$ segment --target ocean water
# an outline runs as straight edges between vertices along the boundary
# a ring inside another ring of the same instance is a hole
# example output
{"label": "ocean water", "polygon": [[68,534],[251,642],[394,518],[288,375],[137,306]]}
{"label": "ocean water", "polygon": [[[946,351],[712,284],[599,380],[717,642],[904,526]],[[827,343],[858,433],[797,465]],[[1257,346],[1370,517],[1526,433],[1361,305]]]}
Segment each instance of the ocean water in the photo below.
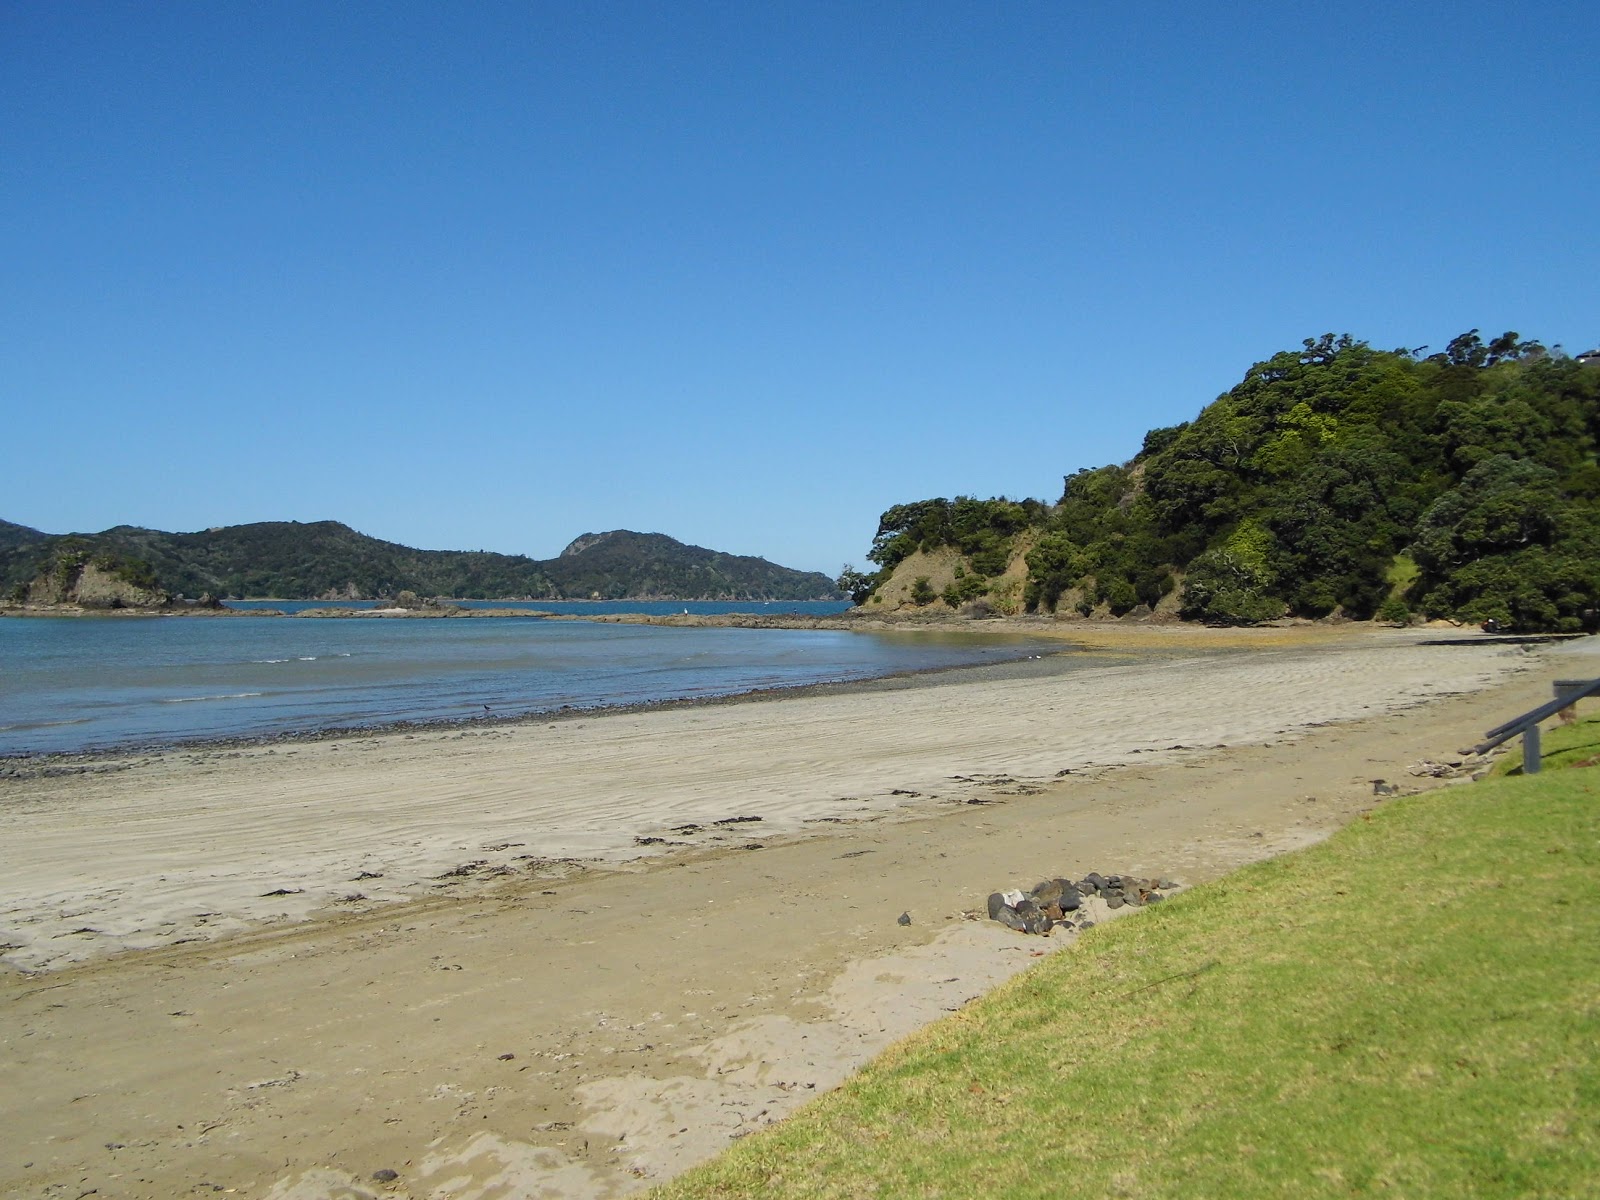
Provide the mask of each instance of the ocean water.
{"label": "ocean water", "polygon": [[[463,719],[702,697],[1016,659],[1043,652],[1045,644],[1021,636],[957,633],[675,628],[509,618],[486,620],[309,620],[242,616],[229,618],[17,618],[0,620],[0,755],[73,751],[416,721]],[[668,613],[697,605],[666,604]]]}
{"label": "ocean water", "polygon": [[[833,615],[853,607],[849,601],[741,601],[562,600],[501,601],[458,600],[450,602],[464,608],[557,613],[576,616],[630,613],[665,615],[684,613],[699,615],[722,615],[736,613],[752,613],[758,615]],[[362,610],[378,607],[376,601],[300,601],[242,600],[226,602],[228,607],[243,611],[270,609],[291,613],[313,608],[341,607]]]}

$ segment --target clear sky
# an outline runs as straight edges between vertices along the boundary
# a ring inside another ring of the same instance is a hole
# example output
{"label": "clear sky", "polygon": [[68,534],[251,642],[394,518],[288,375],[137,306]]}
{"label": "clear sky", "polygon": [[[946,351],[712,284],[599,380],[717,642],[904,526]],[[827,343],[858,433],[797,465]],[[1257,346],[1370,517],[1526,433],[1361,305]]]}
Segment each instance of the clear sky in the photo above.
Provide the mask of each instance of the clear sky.
{"label": "clear sky", "polygon": [[1590,3],[1376,3],[770,2],[2,3],[0,20],[0,517],[57,533],[130,523],[177,531],[267,519],[335,519],[408,546],[552,555],[582,532],[628,527],[828,573],[862,559],[884,507],[940,494],[1058,497],[1064,473],[1132,457],[1146,429],[1190,418],[1259,360],[1324,332],[1349,332],[1382,348],[1443,344],[1473,326],[1588,350],[1600,336],[1600,6]]}

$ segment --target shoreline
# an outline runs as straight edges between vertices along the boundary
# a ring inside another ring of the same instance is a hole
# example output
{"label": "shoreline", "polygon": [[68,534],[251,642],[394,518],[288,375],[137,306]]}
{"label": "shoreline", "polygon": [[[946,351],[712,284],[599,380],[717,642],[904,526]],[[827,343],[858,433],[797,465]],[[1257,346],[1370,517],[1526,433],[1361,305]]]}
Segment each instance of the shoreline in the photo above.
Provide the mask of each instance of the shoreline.
{"label": "shoreline", "polygon": [[[277,608],[236,608],[226,601],[209,606],[183,600],[160,606],[91,606],[79,604],[0,604],[0,617],[27,618],[140,618],[237,616],[345,618],[461,618],[518,617],[593,620],[617,616],[660,616],[749,617],[756,620],[796,620],[831,619],[857,610],[846,609],[837,614],[768,614],[755,611],[720,614],[577,614],[530,607],[508,608],[469,608],[469,604],[534,605],[545,603],[578,604],[685,603],[813,604],[833,601],[719,601],[637,598],[614,600],[572,599],[544,600],[448,600],[438,604],[423,604],[412,607],[354,608],[351,603],[378,604],[382,601],[334,601],[257,598],[238,602],[254,604],[297,604],[316,605],[291,612]],[[867,619],[886,620],[881,614]]]}
{"label": "shoreline", "polygon": [[893,690],[909,681],[921,681],[921,686],[937,686],[944,682],[957,682],[975,672],[986,672],[1069,657],[1078,647],[1066,646],[1039,656],[1021,656],[1001,662],[943,665],[848,680],[832,680],[749,689],[721,694],[581,706],[563,705],[557,708],[504,714],[409,719],[352,726],[329,726],[264,733],[130,742],[80,750],[0,753],[0,780],[54,770],[62,771],[77,767],[91,768],[124,759],[164,754],[228,751],[401,734],[518,726],[593,717],[774,701],[798,696],[843,694],[856,691]]}
{"label": "shoreline", "polygon": [[[1386,631],[1368,623],[1315,623],[1245,627],[1213,627],[1181,623],[1125,625],[1114,622],[1070,621],[1032,617],[985,619],[909,617],[904,619],[820,617],[762,618],[756,623],[746,614],[603,614],[592,616],[515,613],[547,619],[684,627],[1003,634],[1065,644],[1041,657],[1023,656],[1001,662],[929,667],[852,680],[829,680],[708,695],[484,715],[411,719],[344,726],[334,725],[272,732],[126,742],[77,750],[0,752],[0,779],[101,770],[124,759],[165,754],[220,752],[401,734],[519,726],[600,716],[775,701],[793,697],[833,695],[859,691],[896,690],[911,681],[925,687],[985,677],[1003,678],[1058,674],[1075,655],[1161,659],[1177,654],[1328,645],[1385,632],[1401,635],[1432,633],[1441,644],[1482,645],[1545,641],[1544,636],[1492,639],[1469,630],[1435,626]],[[235,610],[233,615],[262,615]]]}
{"label": "shoreline", "polygon": [[[819,825],[906,818],[952,803],[978,805],[1093,770],[1200,756],[1228,746],[1291,738],[1374,709],[1401,711],[1453,690],[1482,688],[1524,669],[1520,646],[1428,647],[1413,636],[1369,632],[1201,654],[1185,644],[1079,664],[1071,653],[855,682],[534,716],[156,749],[12,765],[0,777],[0,844],[13,864],[0,874],[0,962],[29,971],[312,917],[334,904],[391,905],[446,887],[568,871],[575,862],[608,869],[682,851],[716,847],[745,832],[732,819],[760,820],[763,840],[807,836]],[[348,880],[382,880],[351,890]]]}
{"label": "shoreline", "polygon": [[[572,755],[655,748],[646,773],[663,825],[681,819],[700,787],[723,786],[741,815],[762,815],[763,798],[802,805],[788,751],[801,742],[824,754],[825,822],[795,836],[766,837],[765,824],[734,824],[726,841],[554,875],[473,873],[440,881],[406,904],[327,904],[311,920],[257,924],[231,935],[98,959],[37,976],[0,976],[10,1018],[0,1116],[30,1153],[0,1162],[0,1194],[35,1195],[66,1187],[134,1200],[180,1195],[200,1181],[278,1200],[373,1197],[617,1196],[665,1179],[822,1092],[898,1037],[960,1006],[1043,953],[1071,953],[1071,938],[1028,938],[965,916],[991,890],[1095,870],[1167,875],[1189,885],[1315,841],[1378,804],[1371,778],[1382,774],[1408,792],[1446,782],[1406,771],[1419,759],[1449,756],[1483,729],[1548,696],[1549,680],[1581,669],[1561,650],[1423,648],[1382,636],[1275,652],[1182,658],[1154,669],[1108,667],[1086,688],[1019,680],[742,708],[653,720],[599,718],[534,755],[595,801],[618,781]],[[504,782],[523,789],[533,746],[450,737],[367,752],[322,753],[298,785],[312,806],[289,810],[298,844],[309,848],[354,798],[388,796],[389,769],[411,762],[413,786],[435,785],[436,802],[421,809],[444,830],[467,826]],[[159,804],[115,824],[64,822],[59,851],[103,890],[117,874],[98,852],[133,839],[160,845]],[[259,800],[294,779],[250,758],[212,765],[170,762],[141,781],[113,780],[104,802],[188,778],[202,792],[263,771]],[[926,775],[951,791],[896,810],[866,794],[841,806],[838,791],[867,777],[908,782]],[[225,875],[231,864],[207,856],[271,832],[232,824],[230,841],[192,837],[184,856]],[[48,818],[50,794],[85,796],[76,786],[11,792],[5,819]],[[1106,760],[1065,774],[1019,768],[1042,745],[1036,768],[1067,758]],[[1171,750],[1184,723],[1229,743]],[[1068,744],[1088,706],[1103,712],[1101,732]],[[674,764],[704,742],[705,775]],[[986,750],[1019,765],[1002,784]],[[967,734],[998,703],[1002,719]],[[1066,705],[1076,720],[1050,719],[1051,705]],[[36,857],[7,837],[8,856]]]}

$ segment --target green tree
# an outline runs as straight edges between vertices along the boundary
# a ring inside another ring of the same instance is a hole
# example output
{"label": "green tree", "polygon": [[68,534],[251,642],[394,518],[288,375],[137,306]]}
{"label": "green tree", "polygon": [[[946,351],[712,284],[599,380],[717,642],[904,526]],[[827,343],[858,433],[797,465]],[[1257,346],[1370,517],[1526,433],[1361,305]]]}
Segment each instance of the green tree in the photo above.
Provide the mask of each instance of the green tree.
{"label": "green tree", "polygon": [[856,605],[864,604],[875,588],[878,580],[877,573],[867,573],[856,570],[852,564],[845,563],[836,581],[836,587]]}

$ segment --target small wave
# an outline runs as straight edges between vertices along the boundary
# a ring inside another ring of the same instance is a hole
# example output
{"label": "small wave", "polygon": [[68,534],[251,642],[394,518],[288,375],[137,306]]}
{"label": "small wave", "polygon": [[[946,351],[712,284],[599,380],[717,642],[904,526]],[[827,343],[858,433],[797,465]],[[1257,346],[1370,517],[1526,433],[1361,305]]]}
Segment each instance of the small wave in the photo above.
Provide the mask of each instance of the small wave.
{"label": "small wave", "polygon": [[75,718],[70,719],[30,722],[20,722],[12,724],[0,725],[0,732],[22,731],[85,724],[91,723],[88,718]]}
{"label": "small wave", "polygon": [[171,698],[165,698],[160,702],[167,703],[181,703],[207,701],[215,701],[239,698],[249,698],[262,696],[262,692],[247,692],[241,693]]}
{"label": "small wave", "polygon": [[278,658],[273,658],[250,660],[253,665],[270,665],[283,664],[295,661],[306,662],[314,662],[326,657],[338,657],[347,658],[352,656],[350,652],[340,652],[329,655],[312,655]]}

